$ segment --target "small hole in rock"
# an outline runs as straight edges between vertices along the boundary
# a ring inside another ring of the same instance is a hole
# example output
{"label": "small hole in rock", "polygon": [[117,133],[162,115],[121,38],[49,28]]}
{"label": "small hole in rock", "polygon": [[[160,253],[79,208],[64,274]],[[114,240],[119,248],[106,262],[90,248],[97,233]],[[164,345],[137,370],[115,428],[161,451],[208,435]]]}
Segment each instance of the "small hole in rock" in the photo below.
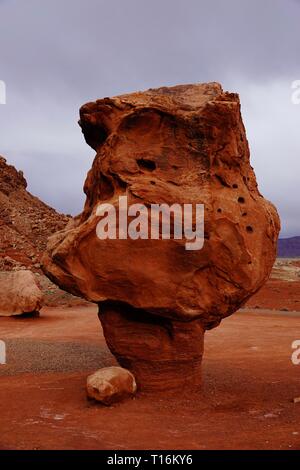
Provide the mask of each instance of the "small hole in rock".
{"label": "small hole in rock", "polygon": [[[102,125],[94,125],[89,122],[85,122],[83,127],[84,131],[85,140],[92,148],[96,150],[105,142],[108,137],[109,133],[107,129]],[[79,121],[80,126],[81,125],[81,121]]]}
{"label": "small hole in rock", "polygon": [[251,226],[247,226],[246,229],[248,233],[253,233],[253,228]]}
{"label": "small hole in rock", "polygon": [[235,189],[239,188],[238,187],[238,185],[237,184],[233,184],[232,188],[233,187]]}
{"label": "small hole in rock", "polygon": [[222,211],[221,207],[220,209],[219,207],[217,210],[218,213],[221,213]]}
{"label": "small hole in rock", "polygon": [[242,215],[244,217],[248,216],[247,215],[247,212],[243,212]]}
{"label": "small hole in rock", "polygon": [[239,197],[238,200],[239,203],[241,204],[245,203],[245,198],[243,197]]}
{"label": "small hole in rock", "polygon": [[156,184],[155,181],[150,181],[151,186],[152,185],[155,185]]}
{"label": "small hole in rock", "polygon": [[147,170],[150,171],[154,171],[156,168],[156,163],[151,160],[141,158],[143,159],[137,159],[137,163],[141,169]]}

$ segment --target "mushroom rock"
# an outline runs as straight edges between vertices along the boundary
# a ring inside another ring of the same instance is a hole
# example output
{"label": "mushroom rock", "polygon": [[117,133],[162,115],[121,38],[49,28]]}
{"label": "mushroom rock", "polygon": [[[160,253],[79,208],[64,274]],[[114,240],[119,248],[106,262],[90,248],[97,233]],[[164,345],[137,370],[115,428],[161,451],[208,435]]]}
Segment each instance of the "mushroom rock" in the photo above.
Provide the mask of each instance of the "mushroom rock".
{"label": "mushroom rock", "polygon": [[[276,255],[276,247],[280,224],[276,209],[259,193],[254,172],[250,165],[248,144],[241,116],[239,96],[233,93],[224,92],[218,82],[161,88],[98,100],[83,106],[80,111],[80,125],[87,143],[97,152],[84,186],[86,201],[84,209],[65,229],[50,238],[44,260],[44,271],[60,287],[99,305],[99,316],[108,346],[120,364],[135,375],[139,389],[145,391],[192,392],[200,387],[204,332],[219,325],[222,319],[234,313],[260,288],[269,277]],[[204,204],[204,244],[202,249],[186,250],[186,239],[119,239],[99,239],[96,231],[100,218],[97,212],[98,204],[110,203],[117,208],[120,196],[127,196],[128,205],[139,203],[149,207],[153,204]]]}

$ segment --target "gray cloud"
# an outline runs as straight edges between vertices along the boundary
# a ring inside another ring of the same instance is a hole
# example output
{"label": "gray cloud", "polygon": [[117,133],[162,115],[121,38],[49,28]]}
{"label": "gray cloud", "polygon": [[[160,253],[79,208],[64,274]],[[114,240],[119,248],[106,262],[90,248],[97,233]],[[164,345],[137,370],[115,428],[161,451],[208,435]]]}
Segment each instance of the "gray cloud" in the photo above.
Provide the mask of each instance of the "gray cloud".
{"label": "gray cloud", "polygon": [[300,122],[300,106],[291,105],[291,81],[300,79],[299,54],[299,26],[300,4],[297,0],[212,0],[208,1],[194,0],[59,0],[0,0],[0,79],[7,83],[7,105],[0,105],[0,153],[25,172],[31,191],[60,210],[75,213],[80,211],[84,200],[81,189],[94,154],[85,143],[77,125],[78,109],[83,103],[98,98],[156,86],[208,81],[220,81],[227,90],[240,92],[243,113],[252,152],[252,160],[262,192],[278,206],[282,219],[284,236],[300,234],[299,199],[298,176],[300,172],[298,127]]}

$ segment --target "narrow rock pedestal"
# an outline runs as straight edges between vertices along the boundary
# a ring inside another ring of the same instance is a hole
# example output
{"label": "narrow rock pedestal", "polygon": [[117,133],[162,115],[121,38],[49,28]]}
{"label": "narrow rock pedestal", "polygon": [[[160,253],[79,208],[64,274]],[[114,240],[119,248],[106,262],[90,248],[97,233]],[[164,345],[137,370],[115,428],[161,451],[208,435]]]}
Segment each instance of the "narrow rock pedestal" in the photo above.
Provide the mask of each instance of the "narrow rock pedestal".
{"label": "narrow rock pedestal", "polygon": [[204,329],[200,319],[188,322],[174,321],[168,318],[152,315],[142,310],[133,308],[127,305],[110,302],[101,302],[99,306],[99,318],[101,322],[108,347],[121,366],[131,371],[135,377],[138,386],[138,390],[144,393],[161,392],[165,394],[178,395],[189,394],[199,391],[201,386],[201,367],[204,339]]}

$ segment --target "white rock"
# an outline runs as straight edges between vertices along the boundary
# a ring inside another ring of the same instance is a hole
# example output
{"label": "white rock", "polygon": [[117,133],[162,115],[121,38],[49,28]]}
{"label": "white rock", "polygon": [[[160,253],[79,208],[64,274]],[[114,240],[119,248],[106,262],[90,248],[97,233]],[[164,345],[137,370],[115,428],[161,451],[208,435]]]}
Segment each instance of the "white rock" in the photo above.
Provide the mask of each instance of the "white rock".
{"label": "white rock", "polygon": [[22,270],[14,272],[4,273],[0,276],[0,316],[12,316],[27,313],[39,312],[43,304],[43,294],[36,282],[34,274],[30,271],[26,270]]}
{"label": "white rock", "polygon": [[124,399],[135,394],[137,389],[136,382],[133,374],[126,369],[119,367],[108,367],[99,370],[87,378],[87,393],[88,397],[96,400],[106,405],[109,405],[113,403]]}

